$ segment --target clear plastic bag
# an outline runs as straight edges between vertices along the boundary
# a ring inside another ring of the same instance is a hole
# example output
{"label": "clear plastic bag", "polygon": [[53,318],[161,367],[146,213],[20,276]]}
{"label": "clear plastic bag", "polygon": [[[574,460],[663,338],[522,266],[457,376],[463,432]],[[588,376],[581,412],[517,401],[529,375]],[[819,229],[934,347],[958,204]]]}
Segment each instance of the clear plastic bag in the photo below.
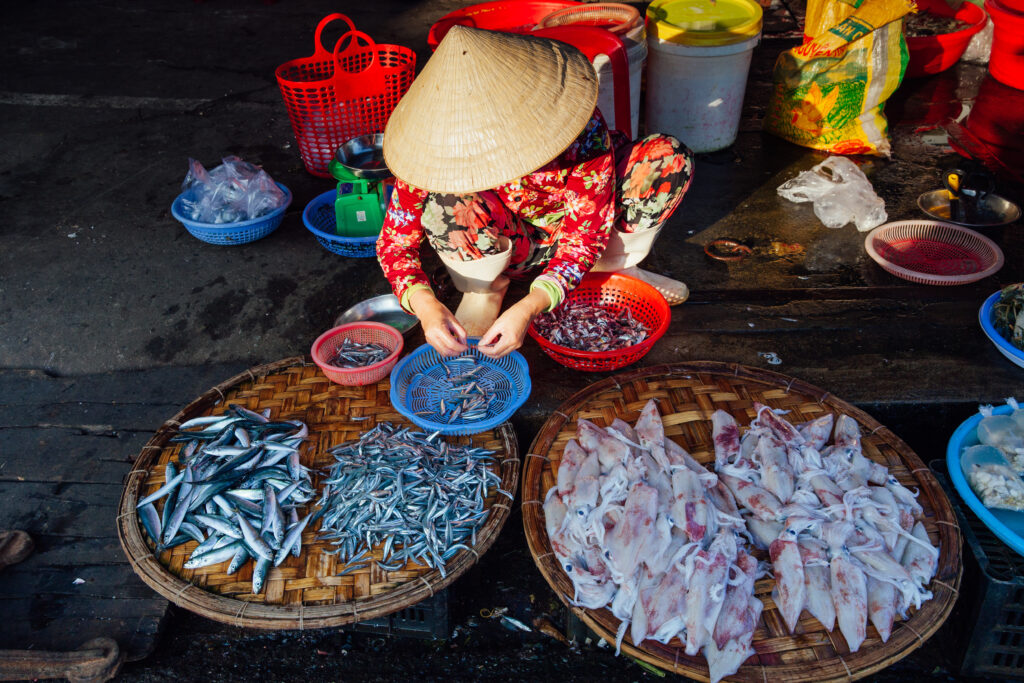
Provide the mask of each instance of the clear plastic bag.
{"label": "clear plastic bag", "polygon": [[832,156],[816,166],[779,186],[777,193],[784,198],[797,203],[813,202],[814,213],[825,226],[831,228],[840,228],[852,221],[859,231],[868,231],[887,221],[884,201],[875,193],[871,184],[860,168],[846,157]]}
{"label": "clear plastic bag", "polygon": [[284,193],[264,170],[235,156],[230,156],[222,159],[222,165],[208,171],[195,159],[189,159],[189,170],[182,185],[184,210],[187,216],[193,221],[215,224],[233,223],[257,218],[273,211],[283,205],[286,199]]}

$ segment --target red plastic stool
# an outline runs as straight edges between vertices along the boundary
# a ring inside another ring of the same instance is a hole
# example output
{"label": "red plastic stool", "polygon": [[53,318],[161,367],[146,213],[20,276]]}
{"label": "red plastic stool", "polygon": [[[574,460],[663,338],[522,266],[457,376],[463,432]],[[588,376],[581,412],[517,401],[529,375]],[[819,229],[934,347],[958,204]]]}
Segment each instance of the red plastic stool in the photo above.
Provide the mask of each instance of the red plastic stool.
{"label": "red plastic stool", "polygon": [[618,36],[605,29],[588,26],[558,26],[534,30],[533,35],[565,42],[579,49],[590,61],[600,54],[608,55],[612,69],[616,128],[625,134],[628,139],[632,139],[630,96],[630,81],[627,56],[623,42]]}

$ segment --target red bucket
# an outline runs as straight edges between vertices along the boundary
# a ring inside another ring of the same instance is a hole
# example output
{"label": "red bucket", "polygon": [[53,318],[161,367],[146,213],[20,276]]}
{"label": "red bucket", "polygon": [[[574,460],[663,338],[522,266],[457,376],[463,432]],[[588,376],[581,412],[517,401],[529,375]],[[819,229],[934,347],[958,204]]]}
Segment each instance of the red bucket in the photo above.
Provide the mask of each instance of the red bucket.
{"label": "red bucket", "polygon": [[[339,146],[350,139],[367,134],[382,133],[392,111],[411,84],[414,76],[416,56],[411,49],[395,45],[377,44],[366,34],[355,30],[351,20],[341,14],[330,14],[321,21],[315,30],[313,55],[283,63],[275,72],[304,164],[311,174],[322,177],[330,177],[328,166]],[[332,51],[325,49],[321,41],[321,35],[326,25],[336,20],[343,20],[350,29],[338,41]]]}
{"label": "red bucket", "polygon": [[944,0],[924,0],[918,4],[921,9],[937,16],[952,17],[968,24],[966,28],[955,32],[930,36],[906,37],[909,56],[905,76],[912,78],[935,74],[949,68],[959,60],[965,51],[972,37],[983,29],[987,20],[984,11],[979,7],[966,0],[955,10],[949,7]]}
{"label": "red bucket", "polygon": [[581,4],[570,0],[499,0],[468,6],[452,12],[438,20],[430,29],[427,39],[430,50],[434,50],[452,26],[460,25],[483,29],[515,33],[529,33],[546,17],[553,12]]}
{"label": "red bucket", "polygon": [[989,66],[989,70],[993,77],[1002,83],[1017,89],[1024,90],[1024,13],[1013,11],[1000,2],[993,0],[986,0],[985,7],[994,22],[994,31]]}

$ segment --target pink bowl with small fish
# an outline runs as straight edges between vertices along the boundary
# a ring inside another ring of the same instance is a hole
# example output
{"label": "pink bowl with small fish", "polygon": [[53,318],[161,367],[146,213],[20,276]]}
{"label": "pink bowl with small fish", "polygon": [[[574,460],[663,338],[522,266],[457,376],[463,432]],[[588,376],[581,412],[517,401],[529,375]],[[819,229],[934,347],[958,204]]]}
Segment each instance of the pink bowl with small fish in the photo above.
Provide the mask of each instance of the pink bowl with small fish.
{"label": "pink bowl with small fish", "polygon": [[[340,325],[325,332],[314,341],[310,353],[314,362],[331,382],[348,386],[360,386],[378,382],[389,374],[401,355],[404,345],[403,337],[394,327],[380,323],[363,321]],[[382,361],[362,367],[350,368],[342,368],[330,363],[346,339],[362,344],[375,343],[391,348],[391,353]]]}

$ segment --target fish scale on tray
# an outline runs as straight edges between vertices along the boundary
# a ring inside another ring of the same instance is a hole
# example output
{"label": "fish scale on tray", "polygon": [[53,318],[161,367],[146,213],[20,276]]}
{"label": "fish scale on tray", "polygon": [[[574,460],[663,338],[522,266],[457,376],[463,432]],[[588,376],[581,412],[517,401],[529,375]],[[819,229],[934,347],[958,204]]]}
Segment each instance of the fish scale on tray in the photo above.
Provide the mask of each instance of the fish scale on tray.
{"label": "fish scale on tray", "polygon": [[[914,494],[861,451],[859,427],[851,417],[828,415],[795,427],[770,408],[756,403],[757,416],[743,435],[733,416],[719,409],[712,417],[716,472],[709,471],[667,436],[655,400],[646,403],[634,428],[618,418],[607,429],[581,418],[577,424],[577,438],[566,443],[555,482],[544,502],[546,530],[554,553],[574,586],[573,604],[592,610],[608,606],[619,622],[617,648],[628,631],[635,646],[649,638],[666,644],[676,637],[687,655],[705,654],[712,682],[734,673],[753,652],[752,639],[764,605],[754,594],[754,583],[771,569],[775,579],[773,599],[791,633],[804,609],[831,632],[837,623],[851,651],[857,651],[865,638],[868,619],[887,642],[895,617],[931,598],[926,588],[937,568],[938,550],[929,541]],[[757,561],[765,550],[770,562]]]}

